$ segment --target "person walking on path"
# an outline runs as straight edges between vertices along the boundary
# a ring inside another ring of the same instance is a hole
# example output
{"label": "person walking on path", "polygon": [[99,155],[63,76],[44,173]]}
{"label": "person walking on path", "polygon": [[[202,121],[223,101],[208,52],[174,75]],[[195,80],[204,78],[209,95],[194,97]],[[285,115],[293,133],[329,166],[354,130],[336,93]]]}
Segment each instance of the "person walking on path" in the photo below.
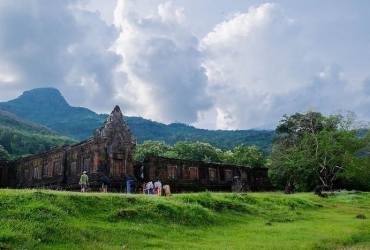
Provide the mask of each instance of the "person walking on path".
{"label": "person walking on path", "polygon": [[81,187],[81,192],[84,193],[86,191],[87,187],[88,183],[89,185],[89,180],[87,175],[85,170],[84,172],[83,170],[83,174],[81,175],[79,183],[80,183]]}

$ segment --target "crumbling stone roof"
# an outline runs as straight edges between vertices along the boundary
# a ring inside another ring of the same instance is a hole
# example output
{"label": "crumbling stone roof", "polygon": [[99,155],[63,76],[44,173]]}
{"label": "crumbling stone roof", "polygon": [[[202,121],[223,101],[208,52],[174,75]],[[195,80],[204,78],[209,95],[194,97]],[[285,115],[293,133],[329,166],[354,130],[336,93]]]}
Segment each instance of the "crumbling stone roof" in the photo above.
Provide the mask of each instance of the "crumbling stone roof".
{"label": "crumbling stone roof", "polygon": [[94,130],[94,138],[102,138],[107,139],[113,143],[115,141],[119,141],[125,144],[135,144],[136,146],[137,140],[135,136],[134,136],[125,120],[120,108],[117,104],[101,127],[102,128]]}

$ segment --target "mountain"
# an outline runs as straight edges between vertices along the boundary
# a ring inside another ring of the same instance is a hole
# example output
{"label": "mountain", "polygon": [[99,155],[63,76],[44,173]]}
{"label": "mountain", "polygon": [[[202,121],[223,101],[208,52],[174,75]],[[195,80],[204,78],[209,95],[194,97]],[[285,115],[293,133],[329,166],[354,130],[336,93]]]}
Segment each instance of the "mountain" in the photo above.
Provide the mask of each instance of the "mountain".
{"label": "mountain", "polygon": [[24,120],[20,118],[14,114],[6,111],[2,109],[0,109],[0,128],[4,129],[6,128],[15,130],[26,131],[30,133],[36,134],[47,135],[59,135],[61,134],[47,127],[27,121]]}
{"label": "mountain", "polygon": [[85,140],[92,136],[93,132],[96,128],[99,128],[108,115],[99,115],[86,108],[78,107],[72,107],[69,105],[61,94],[60,91],[54,88],[39,88],[28,91],[25,91],[22,95],[15,99],[5,102],[0,102],[0,108],[17,115],[23,119],[46,126],[66,136],[80,140]]}
{"label": "mountain", "polygon": [[224,151],[231,150],[242,143],[245,146],[256,146],[267,155],[268,155],[271,149],[272,141],[275,136],[275,132],[267,130],[212,130],[200,129],[181,123],[174,123],[167,125],[135,117],[127,117],[126,119],[135,136],[137,136],[139,144],[146,140],[159,141],[163,141],[169,145],[173,145],[179,141],[186,141],[193,143],[198,141],[202,142],[206,142],[217,148],[221,149]]}
{"label": "mountain", "polygon": [[46,150],[52,147],[67,144],[69,145],[77,143],[79,141],[61,135],[61,134],[47,127],[24,120],[15,115],[4,110],[0,109],[0,149],[5,155],[4,151],[14,157],[18,157],[38,153]]}
{"label": "mountain", "polygon": [[[17,98],[6,102],[0,102],[0,108],[8,112],[12,113],[25,120],[40,124],[58,132],[63,135],[80,140],[84,140],[91,137],[95,129],[100,127],[107,117],[107,114],[98,114],[86,108],[80,107],[73,107],[69,105],[61,94],[60,91],[54,88],[40,88],[27,91]],[[210,130],[200,129],[181,123],[174,123],[167,125],[139,117],[124,117],[137,139],[138,143],[142,143],[148,140],[164,142],[169,145],[172,145],[178,141],[187,141],[191,143],[198,141],[210,143],[214,147],[219,148],[225,151],[230,150],[241,144],[248,146],[256,145],[267,155],[270,150],[272,141],[275,135],[274,131],[266,130]]]}

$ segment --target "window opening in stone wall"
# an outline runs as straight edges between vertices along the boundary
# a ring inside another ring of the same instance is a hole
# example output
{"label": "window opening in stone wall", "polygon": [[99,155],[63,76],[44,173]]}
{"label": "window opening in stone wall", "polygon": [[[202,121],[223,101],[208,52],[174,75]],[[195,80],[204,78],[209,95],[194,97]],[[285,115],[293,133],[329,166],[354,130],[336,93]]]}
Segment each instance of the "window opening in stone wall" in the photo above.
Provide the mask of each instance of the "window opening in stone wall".
{"label": "window opening in stone wall", "polygon": [[60,162],[59,161],[55,161],[53,164],[53,175],[58,175],[60,172]]}
{"label": "window opening in stone wall", "polygon": [[75,175],[77,172],[76,162],[71,162],[71,168],[70,173],[71,175]]}
{"label": "window opening in stone wall", "polygon": [[241,179],[246,180],[247,179],[247,175],[245,171],[240,171],[240,175]]}
{"label": "window opening in stone wall", "polygon": [[190,167],[189,169],[190,179],[195,180],[199,179],[198,178],[198,168],[196,167]]}
{"label": "window opening in stone wall", "polygon": [[83,167],[82,171],[85,171],[90,172],[90,158],[84,158],[83,161]]}
{"label": "window opening in stone wall", "polygon": [[42,172],[42,176],[44,177],[48,176],[48,163],[47,159],[44,159],[43,162]]}
{"label": "window opening in stone wall", "polygon": [[43,177],[47,177],[48,175],[48,168],[47,164],[45,165],[44,165],[42,169],[42,173]]}
{"label": "window opening in stone wall", "polygon": [[29,178],[29,170],[27,169],[25,169],[23,173],[24,180],[27,181]]}
{"label": "window opening in stone wall", "polygon": [[168,178],[177,179],[177,166],[168,166]]}
{"label": "window opening in stone wall", "polygon": [[33,177],[34,179],[38,179],[38,167],[34,167],[33,170]]}
{"label": "window opening in stone wall", "polygon": [[225,180],[228,181],[232,181],[233,179],[232,171],[230,170],[225,170]]}
{"label": "window opening in stone wall", "polygon": [[209,168],[209,180],[217,180],[216,175],[216,169],[212,168]]}

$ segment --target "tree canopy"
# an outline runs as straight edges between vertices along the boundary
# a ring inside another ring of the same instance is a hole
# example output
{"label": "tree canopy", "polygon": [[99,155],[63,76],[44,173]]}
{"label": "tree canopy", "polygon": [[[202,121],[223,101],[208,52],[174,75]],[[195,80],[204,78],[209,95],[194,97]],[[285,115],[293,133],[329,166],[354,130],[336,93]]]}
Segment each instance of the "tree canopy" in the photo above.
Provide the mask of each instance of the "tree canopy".
{"label": "tree canopy", "polygon": [[281,187],[288,181],[294,184],[297,189],[305,191],[311,190],[317,185],[323,185],[332,188],[334,183],[341,175],[344,171],[348,171],[354,168],[354,162],[359,156],[359,152],[367,146],[369,141],[369,135],[363,133],[363,130],[355,129],[355,116],[351,116],[340,114],[331,115],[327,117],[318,112],[313,111],[309,111],[305,114],[296,113],[290,116],[285,115],[276,129],[277,136],[274,141],[270,161],[271,166],[270,171],[270,179],[276,184]]}
{"label": "tree canopy", "polygon": [[47,150],[51,147],[55,146],[70,145],[78,142],[77,141],[67,137],[63,136],[54,135],[32,134],[28,132],[19,130],[4,128],[0,127],[0,145],[12,156],[9,158],[13,158],[21,157],[42,152]]}
{"label": "tree canopy", "polygon": [[0,160],[10,160],[11,158],[11,154],[10,156],[9,151],[8,153],[0,143]]}
{"label": "tree canopy", "polygon": [[147,141],[142,144],[137,145],[135,151],[135,160],[142,161],[145,157],[154,156],[160,156],[191,160],[200,160],[208,162],[217,162],[244,165],[249,165],[255,167],[260,167],[265,165],[265,158],[262,152],[255,146],[249,146],[247,147],[242,144],[236,147],[231,151],[229,150],[224,152],[220,149],[214,147],[208,143],[200,142],[191,143],[184,141],[179,141],[172,147],[162,142],[152,141]]}

